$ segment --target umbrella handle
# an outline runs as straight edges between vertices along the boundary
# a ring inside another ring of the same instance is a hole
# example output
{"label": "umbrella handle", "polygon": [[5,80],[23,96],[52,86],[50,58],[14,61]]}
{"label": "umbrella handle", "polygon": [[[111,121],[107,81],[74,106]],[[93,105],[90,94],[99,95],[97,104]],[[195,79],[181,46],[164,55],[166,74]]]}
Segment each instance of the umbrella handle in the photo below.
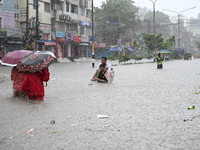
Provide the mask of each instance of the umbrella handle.
{"label": "umbrella handle", "polygon": [[44,82],[46,83],[44,86],[45,87],[47,87],[47,83],[48,82]]}

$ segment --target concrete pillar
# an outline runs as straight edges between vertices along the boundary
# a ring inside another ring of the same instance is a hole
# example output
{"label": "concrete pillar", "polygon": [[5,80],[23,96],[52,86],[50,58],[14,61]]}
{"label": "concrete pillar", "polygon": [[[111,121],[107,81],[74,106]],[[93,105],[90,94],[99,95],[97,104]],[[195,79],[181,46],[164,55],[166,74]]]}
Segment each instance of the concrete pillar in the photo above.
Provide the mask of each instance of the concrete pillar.
{"label": "concrete pillar", "polygon": [[69,43],[68,46],[68,58],[71,57],[72,57],[71,52],[71,43]]}

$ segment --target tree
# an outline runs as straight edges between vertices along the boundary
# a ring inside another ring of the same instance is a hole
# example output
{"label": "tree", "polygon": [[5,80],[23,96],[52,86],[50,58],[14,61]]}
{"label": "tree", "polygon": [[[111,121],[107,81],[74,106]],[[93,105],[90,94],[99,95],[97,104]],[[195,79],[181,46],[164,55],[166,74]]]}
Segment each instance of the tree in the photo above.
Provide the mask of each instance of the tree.
{"label": "tree", "polygon": [[195,41],[197,47],[200,51],[200,41]]}
{"label": "tree", "polygon": [[162,34],[155,35],[147,34],[143,34],[143,38],[145,42],[146,46],[148,49],[153,51],[154,53],[154,62],[155,60],[155,52],[158,50],[171,48],[169,47],[173,46],[173,44],[175,41],[175,36],[173,36],[169,37],[165,42],[164,39],[162,36]]}
{"label": "tree", "polygon": [[[162,12],[158,11],[156,11],[155,14],[155,19],[156,23],[160,23],[158,24],[163,23],[170,23],[171,22],[168,15]],[[147,20],[152,20],[153,18],[153,12],[148,12],[150,13],[145,14],[144,18]]]}
{"label": "tree", "polygon": [[112,44],[112,45],[117,43],[117,39],[121,38],[125,29],[126,29],[133,24],[134,20],[134,16],[138,9],[137,7],[133,5],[135,1],[131,0],[106,0],[106,2],[103,2],[100,8],[96,7],[95,10],[95,21],[97,25],[96,31],[96,35],[98,38],[98,40],[100,36],[102,40],[102,42],[106,41],[107,43]]}

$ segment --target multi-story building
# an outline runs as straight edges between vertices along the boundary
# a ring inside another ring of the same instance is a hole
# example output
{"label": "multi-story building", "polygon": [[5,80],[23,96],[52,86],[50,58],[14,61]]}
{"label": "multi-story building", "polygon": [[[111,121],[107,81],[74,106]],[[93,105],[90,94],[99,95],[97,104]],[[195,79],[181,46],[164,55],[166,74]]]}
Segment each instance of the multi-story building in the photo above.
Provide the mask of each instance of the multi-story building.
{"label": "multi-story building", "polygon": [[18,21],[19,15],[18,5],[16,4],[15,0],[0,0],[0,55],[5,54],[10,51],[21,49],[22,45],[22,41],[21,39],[22,37],[21,30],[19,27]]}
{"label": "multi-story building", "polygon": [[68,58],[88,57],[89,53],[90,42],[92,34],[91,11],[91,0],[51,0],[52,8],[51,12],[52,34],[52,39],[56,41],[56,55],[57,57]]}
{"label": "multi-story building", "polygon": [[[51,1],[49,0],[17,0],[17,5],[18,3],[21,12],[20,13],[20,18],[19,16],[20,24],[24,34],[24,40],[26,40],[26,44],[31,44],[31,45],[33,49],[46,50],[51,50],[53,46],[54,48],[55,46],[55,42],[53,41],[51,41]],[[36,31],[38,27],[38,35],[35,34],[37,34]],[[38,26],[36,23],[38,19]],[[37,39],[36,37],[37,35]]]}

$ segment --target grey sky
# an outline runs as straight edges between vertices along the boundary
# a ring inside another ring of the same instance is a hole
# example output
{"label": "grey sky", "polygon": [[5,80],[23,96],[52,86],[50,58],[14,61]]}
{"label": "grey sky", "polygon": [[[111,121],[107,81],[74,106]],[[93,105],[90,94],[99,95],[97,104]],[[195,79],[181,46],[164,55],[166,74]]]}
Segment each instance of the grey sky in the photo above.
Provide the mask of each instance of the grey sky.
{"label": "grey sky", "polygon": [[[200,12],[200,0],[157,0],[156,5],[156,10],[161,11],[162,11],[167,14],[171,16],[176,16],[177,14],[175,13],[162,10],[162,9],[166,9],[171,10],[179,12],[178,13],[189,8],[197,6],[195,7],[197,8],[189,10],[182,13],[181,14],[185,16],[191,18],[189,17],[197,18],[197,17]],[[151,10],[153,9],[153,5],[151,1],[149,0],[134,0],[136,6],[146,7]],[[94,0],[94,6],[101,6],[101,1],[107,1],[105,0]],[[154,1],[156,0],[152,0]]]}

